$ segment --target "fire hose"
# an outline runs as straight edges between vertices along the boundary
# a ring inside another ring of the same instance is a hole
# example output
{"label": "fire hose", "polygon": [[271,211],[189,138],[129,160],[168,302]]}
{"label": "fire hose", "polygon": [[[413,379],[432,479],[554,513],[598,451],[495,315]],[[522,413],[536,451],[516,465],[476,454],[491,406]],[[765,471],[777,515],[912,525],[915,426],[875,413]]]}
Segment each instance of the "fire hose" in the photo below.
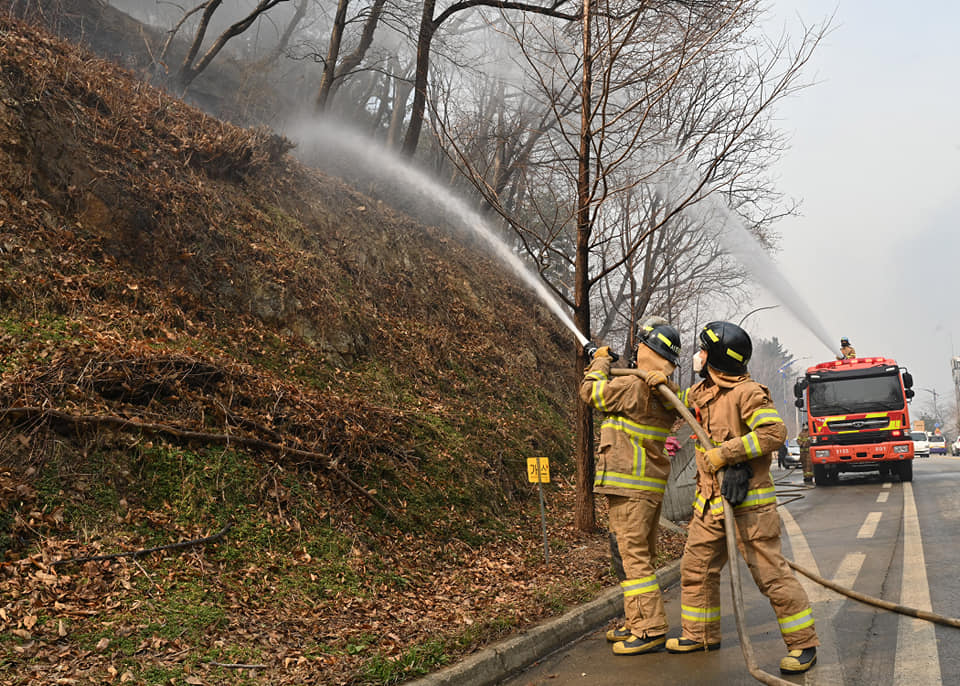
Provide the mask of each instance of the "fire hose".
{"label": "fire hose", "polygon": [[[737,550],[733,508],[726,499],[722,497],[725,535],[730,562],[730,577],[736,627],[748,672],[759,682],[773,686],[784,686],[792,683],[762,670],[757,664],[745,626],[744,607],[740,576],[740,569],[733,551]],[[947,626],[960,628],[960,620],[896,604],[842,587],[786,559],[788,565],[814,582],[857,601],[891,611]],[[692,429],[702,446],[712,445],[709,435],[689,410],[665,384],[659,384],[657,389],[663,397],[680,415]],[[635,369],[612,369],[611,376],[645,376],[646,371]],[[723,469],[718,473],[722,482]]]}

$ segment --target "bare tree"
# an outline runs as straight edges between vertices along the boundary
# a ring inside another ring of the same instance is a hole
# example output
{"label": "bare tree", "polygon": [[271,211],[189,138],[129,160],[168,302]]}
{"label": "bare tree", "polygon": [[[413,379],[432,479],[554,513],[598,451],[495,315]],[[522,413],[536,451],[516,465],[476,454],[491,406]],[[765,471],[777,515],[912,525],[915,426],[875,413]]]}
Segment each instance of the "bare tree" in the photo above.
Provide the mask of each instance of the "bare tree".
{"label": "bare tree", "polygon": [[[572,309],[576,326],[587,336],[593,332],[593,307],[602,305],[602,331],[629,330],[655,302],[682,309],[710,288],[734,288],[742,284],[743,274],[711,239],[711,219],[690,215],[688,209],[719,195],[748,217],[747,223],[762,241],[772,242],[765,229],[777,217],[776,198],[758,177],[778,144],[764,117],[776,101],[800,87],[799,74],[825,29],[810,29],[791,53],[784,42],[762,47],[751,36],[763,8],[759,0],[720,0],[715,2],[583,0],[580,31],[545,21],[507,21],[539,97],[554,117],[522,168],[522,196],[508,209],[490,171],[498,167],[471,159],[449,135],[445,140],[461,168],[474,179],[476,188],[513,230],[520,248],[525,251],[559,299]],[[593,426],[589,408],[578,402],[576,455],[578,482],[577,527],[593,529]],[[571,91],[577,93],[577,116],[565,104]],[[670,184],[671,175],[688,176],[684,184]],[[581,373],[587,361],[581,353],[576,362]]]}
{"label": "bare tree", "polygon": [[373,42],[374,33],[381,19],[386,0],[374,0],[369,8],[359,18],[363,18],[363,25],[358,43],[352,52],[341,59],[340,54],[342,40],[348,21],[347,14],[350,0],[338,0],[337,10],[335,15],[326,57],[323,61],[323,72],[315,104],[318,111],[325,111],[329,98],[334,95],[338,84],[342,82],[345,76],[350,73],[360,65]]}
{"label": "bare tree", "polygon": [[571,22],[579,17],[576,13],[563,12],[559,9],[573,0],[555,0],[551,3],[542,5],[520,2],[509,2],[502,0],[464,0],[455,3],[436,15],[436,0],[424,0],[417,39],[417,60],[414,81],[414,98],[408,127],[401,150],[405,155],[412,156],[416,151],[423,123],[427,97],[427,84],[430,65],[431,48],[436,32],[449,19],[458,13],[479,7],[490,7],[544,15]]}
{"label": "bare tree", "polygon": [[290,0],[259,0],[254,8],[243,18],[227,27],[214,41],[202,57],[198,58],[213,16],[222,4],[223,0],[207,0],[192,9],[185,12],[182,18],[170,31],[162,49],[160,61],[166,60],[176,35],[193,15],[200,13],[200,19],[187,52],[175,76],[175,80],[180,90],[185,91],[200,73],[204,71],[231,39],[244,33],[262,16],[274,7]]}

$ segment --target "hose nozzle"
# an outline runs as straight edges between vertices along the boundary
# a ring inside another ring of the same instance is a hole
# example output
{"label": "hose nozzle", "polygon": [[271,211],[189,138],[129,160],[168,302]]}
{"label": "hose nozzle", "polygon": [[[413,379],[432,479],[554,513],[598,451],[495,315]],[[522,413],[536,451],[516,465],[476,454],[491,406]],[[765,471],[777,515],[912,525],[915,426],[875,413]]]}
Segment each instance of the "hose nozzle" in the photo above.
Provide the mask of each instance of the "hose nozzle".
{"label": "hose nozzle", "polygon": [[[593,359],[595,354],[600,348],[593,341],[589,341],[584,347],[584,351],[588,357],[588,358]],[[609,355],[614,362],[620,359],[618,355],[608,348],[607,349]]]}

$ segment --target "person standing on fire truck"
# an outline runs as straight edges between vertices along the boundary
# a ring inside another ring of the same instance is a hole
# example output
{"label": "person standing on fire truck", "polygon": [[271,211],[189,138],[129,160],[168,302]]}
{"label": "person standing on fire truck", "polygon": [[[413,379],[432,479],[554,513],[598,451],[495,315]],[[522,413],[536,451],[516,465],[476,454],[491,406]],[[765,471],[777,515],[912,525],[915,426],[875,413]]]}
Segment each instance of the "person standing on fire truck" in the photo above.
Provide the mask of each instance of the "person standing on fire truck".
{"label": "person standing on fire truck", "polygon": [[847,337],[842,337],[840,340],[841,347],[840,354],[835,357],[839,360],[856,358],[856,352],[854,348]]}
{"label": "person standing on fire truck", "polygon": [[[780,519],[776,509],[776,494],[770,474],[771,456],[786,439],[786,429],[771,400],[768,389],[752,380],[746,368],[752,353],[752,343],[746,331],[729,322],[717,321],[707,324],[700,333],[700,350],[694,358],[694,368],[703,380],[680,395],[684,402],[695,409],[713,445],[697,446],[697,492],[681,564],[681,636],[667,640],[666,649],[673,654],[720,649],[721,642],[720,576],[729,554],[726,543],[721,495],[733,506],[740,550],[757,585],[772,605],[789,654],[779,662],[782,674],[806,673],[816,662],[816,648],[819,644],[809,600],[781,553]],[[654,384],[660,380],[650,373],[648,382]],[[724,470],[721,488],[716,472]]]}
{"label": "person standing on fire truck", "polygon": [[[665,443],[678,416],[675,409],[662,402],[654,387],[639,376],[610,377],[612,358],[607,347],[597,348],[591,343],[586,351],[593,356],[580,387],[581,400],[608,414],[602,425],[593,492],[607,494],[610,526],[615,536],[625,575],[622,584],[625,621],[623,626],[607,631],[607,639],[613,643],[612,650],[616,655],[635,655],[657,651],[665,644],[668,624],[663,601],[653,565],[663,496],[670,471],[670,459],[665,453]],[[666,323],[645,327],[636,350],[636,366],[676,390],[677,386],[665,380],[673,372],[679,359],[680,339],[678,332]]]}

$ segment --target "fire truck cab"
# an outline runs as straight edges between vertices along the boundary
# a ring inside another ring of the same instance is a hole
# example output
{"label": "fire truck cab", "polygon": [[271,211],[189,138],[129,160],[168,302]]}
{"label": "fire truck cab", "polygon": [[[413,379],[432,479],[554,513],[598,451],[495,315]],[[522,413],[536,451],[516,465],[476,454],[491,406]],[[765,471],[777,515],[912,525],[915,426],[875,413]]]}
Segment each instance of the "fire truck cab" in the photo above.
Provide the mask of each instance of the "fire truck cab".
{"label": "fire truck cab", "polygon": [[877,471],[885,478],[895,475],[902,481],[911,481],[914,450],[910,434],[910,422],[907,404],[914,396],[912,376],[892,359],[879,357],[868,357],[829,361],[810,367],[794,386],[797,407],[804,412],[810,438],[810,456],[817,486],[837,483],[840,472]]}

